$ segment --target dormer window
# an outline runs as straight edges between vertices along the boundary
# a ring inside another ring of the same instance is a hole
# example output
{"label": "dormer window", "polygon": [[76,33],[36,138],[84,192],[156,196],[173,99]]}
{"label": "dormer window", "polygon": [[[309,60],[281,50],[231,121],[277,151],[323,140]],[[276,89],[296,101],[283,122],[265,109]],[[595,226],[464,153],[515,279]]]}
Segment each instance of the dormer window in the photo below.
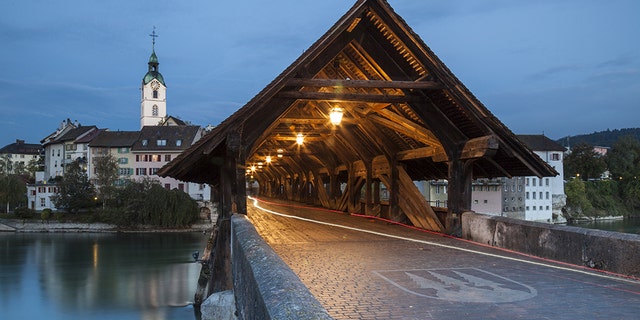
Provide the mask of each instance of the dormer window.
{"label": "dormer window", "polygon": [[177,147],[181,146],[182,142],[182,141],[183,140],[179,139],[177,140],[176,141],[176,146],[179,146]]}
{"label": "dormer window", "polygon": [[145,139],[141,141],[142,145],[143,146],[147,146],[148,145],[148,141],[149,140]]}
{"label": "dormer window", "polygon": [[157,146],[166,146],[167,140],[165,139],[158,139],[157,142]]}

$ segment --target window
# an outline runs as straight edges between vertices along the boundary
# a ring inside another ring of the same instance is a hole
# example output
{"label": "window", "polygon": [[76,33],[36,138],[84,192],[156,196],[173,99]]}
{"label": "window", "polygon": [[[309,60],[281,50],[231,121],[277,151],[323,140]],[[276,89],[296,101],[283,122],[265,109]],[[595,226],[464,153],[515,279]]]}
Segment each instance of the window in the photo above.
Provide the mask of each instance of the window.
{"label": "window", "polygon": [[489,201],[485,199],[484,202],[484,204],[487,204],[488,202]]}
{"label": "window", "polygon": [[537,179],[535,178],[531,179],[533,180],[532,183],[533,181],[533,186],[536,186]]}
{"label": "window", "polygon": [[526,192],[525,196],[526,194],[525,198],[528,199],[530,198],[529,192]]}
{"label": "window", "polygon": [[151,162],[159,162],[161,158],[161,156],[159,155],[151,155]]}
{"label": "window", "polygon": [[532,198],[535,199],[536,199],[536,193],[534,192],[532,192]]}
{"label": "window", "polygon": [[127,147],[122,147],[118,148],[118,153],[129,153],[129,148]]}
{"label": "window", "polygon": [[533,211],[536,211],[536,206],[534,206],[532,207]]}
{"label": "window", "polygon": [[159,169],[160,168],[151,168],[150,170],[150,174],[153,175],[157,175],[157,173]]}
{"label": "window", "polygon": [[171,188],[170,184],[166,183],[167,184],[164,184],[165,189],[170,190],[170,186]]}
{"label": "window", "polygon": [[539,192],[539,199],[543,199],[543,193],[541,192]]}
{"label": "window", "polygon": [[167,140],[165,139],[158,139],[157,142],[157,146],[166,146]]}
{"label": "window", "polygon": [[546,192],[545,197],[547,199],[549,199],[549,192]]}
{"label": "window", "polygon": [[147,168],[136,168],[136,175],[147,175]]}
{"label": "window", "polygon": [[559,161],[560,159],[560,154],[558,153],[552,153],[551,158],[551,160],[555,161]]}
{"label": "window", "polygon": [[435,192],[436,194],[440,194],[440,185],[436,185]]}
{"label": "window", "polygon": [[539,210],[542,211],[543,210],[543,206],[539,206]]}
{"label": "window", "polygon": [[474,204],[478,204],[478,200],[476,200],[478,199],[474,200]]}
{"label": "window", "polygon": [[529,178],[526,178],[526,186],[529,186]]}
{"label": "window", "polygon": [[176,140],[176,146],[178,146],[178,147],[182,145],[182,141],[183,140],[180,139]]}
{"label": "window", "polygon": [[547,210],[549,210],[549,206],[547,204],[546,209]]}
{"label": "window", "polygon": [[123,157],[124,158],[119,158],[118,161],[119,164],[126,164],[128,163],[128,159]]}
{"label": "window", "polygon": [[[158,92],[157,90],[153,90],[153,98],[156,99],[158,98]],[[157,112],[157,108],[156,106],[156,110]]]}
{"label": "window", "polygon": [[45,205],[46,207],[46,198],[40,198],[40,206],[44,207]]}
{"label": "window", "polygon": [[148,140],[147,139],[143,139],[141,143],[142,143],[142,146],[147,146],[148,144]]}
{"label": "window", "polygon": [[526,206],[526,210],[529,211],[530,210],[529,206]]}
{"label": "window", "polygon": [[171,155],[165,155],[165,161],[167,162],[171,161]]}
{"label": "window", "polygon": [[549,178],[545,178],[545,185],[548,186],[549,186]]}
{"label": "window", "polygon": [[178,189],[181,191],[184,191],[184,185],[183,183],[179,183],[178,185]]}

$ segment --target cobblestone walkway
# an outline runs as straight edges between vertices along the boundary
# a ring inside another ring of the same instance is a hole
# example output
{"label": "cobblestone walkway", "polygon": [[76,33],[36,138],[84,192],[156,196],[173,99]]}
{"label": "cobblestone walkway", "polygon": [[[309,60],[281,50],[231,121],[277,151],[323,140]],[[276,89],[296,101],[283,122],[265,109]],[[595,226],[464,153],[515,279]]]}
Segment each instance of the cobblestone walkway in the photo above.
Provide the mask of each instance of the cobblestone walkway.
{"label": "cobblestone walkway", "polygon": [[637,319],[640,314],[640,282],[607,276],[602,274],[480,246],[459,240],[405,228],[370,219],[360,218],[323,210],[261,202],[260,207],[300,218],[318,220],[324,225],[267,212],[249,204],[248,215],[258,231],[282,258],[290,266],[335,319],[603,319]]}

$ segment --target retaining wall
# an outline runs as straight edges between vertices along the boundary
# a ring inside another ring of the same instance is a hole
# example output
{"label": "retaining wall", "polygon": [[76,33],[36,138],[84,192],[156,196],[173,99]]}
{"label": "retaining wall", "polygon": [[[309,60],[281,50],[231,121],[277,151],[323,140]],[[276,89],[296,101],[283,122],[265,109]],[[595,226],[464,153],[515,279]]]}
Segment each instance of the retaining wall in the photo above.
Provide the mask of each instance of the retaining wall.
{"label": "retaining wall", "polygon": [[236,305],[239,319],[332,319],[326,311],[297,276],[259,235],[245,215],[233,215],[231,219],[232,233],[231,245],[232,249],[232,267]]}
{"label": "retaining wall", "polygon": [[466,212],[462,216],[462,234],[463,238],[476,242],[564,262],[636,277],[640,277],[640,235],[621,233],[567,226],[548,224]]}

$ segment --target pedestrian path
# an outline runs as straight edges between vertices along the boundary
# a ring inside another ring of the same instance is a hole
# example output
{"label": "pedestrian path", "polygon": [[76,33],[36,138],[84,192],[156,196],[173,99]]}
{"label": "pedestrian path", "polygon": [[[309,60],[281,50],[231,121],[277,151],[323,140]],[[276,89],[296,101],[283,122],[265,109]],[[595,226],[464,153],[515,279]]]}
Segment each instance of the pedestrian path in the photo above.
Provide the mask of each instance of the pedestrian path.
{"label": "pedestrian path", "polygon": [[260,203],[248,205],[248,216],[258,231],[299,277],[335,319],[459,319],[463,318],[486,319],[636,319],[640,311],[640,282],[550,261],[533,258],[444,236],[406,228],[372,219],[360,218],[321,209],[278,203]]}

